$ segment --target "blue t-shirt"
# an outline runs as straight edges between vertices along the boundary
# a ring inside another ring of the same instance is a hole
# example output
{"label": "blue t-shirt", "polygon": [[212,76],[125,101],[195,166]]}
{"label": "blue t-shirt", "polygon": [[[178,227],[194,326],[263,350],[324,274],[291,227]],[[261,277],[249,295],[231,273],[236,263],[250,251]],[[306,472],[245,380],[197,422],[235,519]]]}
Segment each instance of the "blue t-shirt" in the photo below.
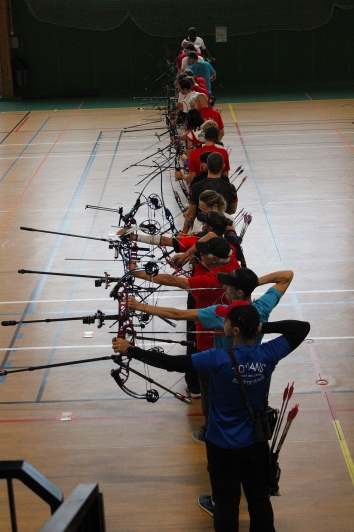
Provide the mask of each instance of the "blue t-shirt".
{"label": "blue t-shirt", "polygon": [[[210,330],[211,329],[220,330],[220,333],[216,332],[214,339],[214,348],[228,348],[232,347],[232,339],[227,338],[223,333],[224,325],[224,319],[216,315],[215,310],[216,306],[212,306],[202,309],[198,309],[198,317],[203,327]],[[251,304],[256,307],[260,317],[260,321],[264,323],[268,321],[270,313],[278,303],[282,295],[278,290],[273,287],[270,287],[265,294]],[[255,343],[260,344],[264,335],[260,335],[255,338]]]}
{"label": "blue t-shirt", "polygon": [[[209,350],[200,352],[192,355],[192,362],[197,374],[209,374],[210,380],[210,399],[209,422],[206,437],[214,444],[224,448],[235,449],[255,444],[253,421],[243,396],[227,350],[214,348]],[[291,351],[290,345],[283,335],[261,345],[255,344],[251,346],[240,345],[233,348],[246,389],[253,412],[261,411],[263,402],[268,390],[271,376],[279,360],[288,355]]]}
{"label": "blue t-shirt", "polygon": [[210,79],[214,74],[215,76],[216,72],[209,62],[204,61],[200,61],[189,66],[188,68],[192,70],[195,76],[199,77],[203,77],[206,83],[207,89],[209,93],[210,95],[211,93],[211,83]]}

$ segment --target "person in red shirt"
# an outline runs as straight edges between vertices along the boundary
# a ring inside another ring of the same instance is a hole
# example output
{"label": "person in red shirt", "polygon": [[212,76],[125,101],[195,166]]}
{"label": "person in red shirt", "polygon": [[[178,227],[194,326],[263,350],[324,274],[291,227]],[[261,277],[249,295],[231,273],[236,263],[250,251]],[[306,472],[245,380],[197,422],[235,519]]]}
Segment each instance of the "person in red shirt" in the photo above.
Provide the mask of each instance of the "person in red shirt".
{"label": "person in red shirt", "polygon": [[205,78],[199,77],[194,75],[193,71],[189,69],[186,69],[183,73],[194,78],[195,83],[199,86],[203,87],[203,88],[207,89],[206,83],[204,79]]}
{"label": "person in red shirt", "polygon": [[222,120],[220,112],[208,106],[208,99],[202,94],[198,94],[195,99],[195,104],[200,113],[205,121],[210,119],[215,121],[217,123],[219,130],[219,142],[224,135],[224,124]]}
{"label": "person in red shirt", "polygon": [[[134,272],[135,264],[131,264],[131,273],[134,277],[152,282],[164,286],[172,286],[184,289],[190,291],[195,303],[195,308],[203,308],[221,303],[228,304],[225,300],[223,285],[217,280],[217,273],[223,272],[228,273],[241,266],[235,257],[228,241],[221,237],[215,237],[205,241],[200,241],[196,242],[195,246],[201,257],[200,261],[195,266],[193,275],[191,278],[166,274],[159,274],[151,276],[144,272]],[[202,334],[197,334],[197,349],[201,351],[213,347],[214,343],[214,333],[204,333]],[[205,330],[200,323],[197,323],[197,331],[205,332]],[[207,288],[213,288],[212,290],[205,290]],[[220,288],[220,290],[213,289]]]}
{"label": "person in red shirt", "polygon": [[205,143],[203,147],[193,150],[190,155],[188,167],[188,174],[183,173],[180,171],[175,171],[175,176],[176,180],[184,179],[189,185],[193,179],[196,175],[200,174],[201,169],[200,164],[199,155],[204,152],[218,152],[223,157],[224,161],[224,167],[223,174],[227,176],[230,169],[228,153],[226,149],[215,145],[218,141],[219,132],[217,128],[213,127],[209,127],[205,132]]}

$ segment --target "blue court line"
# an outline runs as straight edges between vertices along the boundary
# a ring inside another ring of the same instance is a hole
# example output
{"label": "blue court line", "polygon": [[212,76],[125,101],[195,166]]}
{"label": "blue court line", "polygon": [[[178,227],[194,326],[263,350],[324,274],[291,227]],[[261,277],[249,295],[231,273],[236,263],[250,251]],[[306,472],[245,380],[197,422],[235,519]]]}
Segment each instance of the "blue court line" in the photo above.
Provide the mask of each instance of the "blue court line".
{"label": "blue court line", "polygon": [[[6,381],[6,377],[8,376],[5,375],[3,376],[1,376],[0,379],[0,383],[4,383]],[[8,361],[5,367],[8,368],[10,368],[12,366],[12,362],[10,361]]]}
{"label": "blue court line", "polygon": [[[89,171],[91,168],[94,160],[94,156],[90,155],[86,166],[73,195],[65,215],[59,229],[59,232],[65,232],[70,222],[75,207],[81,194],[83,188]],[[29,297],[29,302],[27,303],[19,321],[23,321],[26,320],[27,315],[31,315],[34,311],[36,300],[39,299],[41,292],[48,276],[44,275],[36,280],[34,287]],[[47,255],[47,258],[41,270],[49,272],[54,261],[57,252],[60,246],[63,236],[59,234],[55,239]],[[9,345],[9,350],[6,352],[0,367],[4,367],[9,357],[22,324],[18,324]],[[91,154],[95,153],[97,142],[97,140],[91,153]]]}
{"label": "blue court line", "polygon": [[[98,206],[100,206],[107,186],[110,178],[111,173],[122,135],[122,131],[121,131],[114,150],[113,155],[101,192],[98,202]],[[60,338],[64,328],[65,323],[63,320],[59,325],[55,339],[53,349],[52,348],[47,364],[52,363],[56,353],[56,346],[59,344]],[[50,369],[48,367],[44,373],[35,402],[41,402]],[[71,299],[75,291],[79,278],[73,280],[71,288],[65,308],[62,316],[65,317],[69,311],[71,303]],[[88,232],[88,236],[91,235],[95,225],[97,216],[100,211],[96,210],[92,220],[91,226]],[[95,155],[99,148],[100,140],[104,137],[103,132],[101,132],[95,146],[96,150]],[[90,240],[87,240],[82,253],[82,257],[84,257],[90,244]],[[81,270],[82,261],[81,260],[77,268],[78,274]],[[87,170],[88,173],[91,168],[91,165]]]}
{"label": "blue court line", "polygon": [[14,162],[13,162],[5,173],[0,179],[0,183],[2,181],[14,166],[17,163],[21,156],[26,150],[30,145],[32,142],[41,131],[46,124],[50,119],[50,117],[48,117],[42,125],[37,131],[35,134],[26,145],[25,147],[16,158]]}

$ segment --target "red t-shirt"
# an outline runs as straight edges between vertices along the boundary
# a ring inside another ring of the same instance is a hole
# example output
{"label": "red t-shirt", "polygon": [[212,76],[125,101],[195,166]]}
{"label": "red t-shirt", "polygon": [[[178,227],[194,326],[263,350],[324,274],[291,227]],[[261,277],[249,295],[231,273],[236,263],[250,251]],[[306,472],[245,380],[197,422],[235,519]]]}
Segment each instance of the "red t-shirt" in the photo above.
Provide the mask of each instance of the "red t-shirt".
{"label": "red t-shirt", "polygon": [[[222,288],[219,290],[192,290],[199,288],[209,288],[222,287],[223,285],[218,280],[216,274],[220,272],[228,273],[240,267],[239,263],[234,256],[231,256],[229,263],[210,270],[205,269],[202,265],[196,265],[194,271],[194,276],[188,279],[188,282],[191,289],[191,294],[195,301],[195,308],[205,308],[217,304],[228,304]],[[202,333],[205,331],[211,329],[205,329],[200,322],[197,322],[196,327],[197,332],[202,332],[196,335],[196,341],[198,350],[206,350],[214,347],[214,333]]]}
{"label": "red t-shirt", "polygon": [[206,88],[203,87],[198,85],[194,85],[192,88],[192,90],[198,93],[202,93],[206,95],[208,99],[208,103],[210,100],[210,96]]}
{"label": "red t-shirt", "polygon": [[224,125],[221,116],[220,112],[219,112],[215,110],[210,107],[204,107],[202,108],[198,108],[198,110],[205,121],[208,120],[214,120],[218,126],[219,130],[224,129]]}
{"label": "red t-shirt", "polygon": [[177,237],[179,248],[179,252],[184,252],[191,248],[198,240],[198,236],[193,235],[195,236],[180,237],[182,238]]}
{"label": "red t-shirt", "polygon": [[194,76],[194,79],[197,84],[202,87],[206,89],[207,89],[206,83],[204,79],[204,78],[196,76]]}
{"label": "red t-shirt", "polygon": [[188,171],[195,172],[198,176],[201,172],[201,164],[199,158],[200,154],[204,152],[216,152],[220,153],[223,157],[225,164],[224,170],[225,172],[230,170],[229,159],[227,150],[221,147],[214,145],[206,145],[202,147],[195,149],[191,152],[189,161],[188,166]]}

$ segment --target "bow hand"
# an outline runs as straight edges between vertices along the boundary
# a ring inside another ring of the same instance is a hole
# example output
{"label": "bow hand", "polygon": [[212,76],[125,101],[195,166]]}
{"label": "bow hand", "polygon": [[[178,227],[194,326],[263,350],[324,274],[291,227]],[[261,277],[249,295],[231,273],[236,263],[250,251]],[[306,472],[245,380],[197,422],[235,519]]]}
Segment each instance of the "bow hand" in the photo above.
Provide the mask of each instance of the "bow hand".
{"label": "bow hand", "polygon": [[122,355],[126,354],[126,352],[127,348],[132,347],[133,347],[126,339],[120,338],[113,338],[112,343],[114,352],[117,353],[124,354]]}
{"label": "bow hand", "polygon": [[143,310],[143,304],[138,302],[133,296],[128,296],[128,306],[130,310],[134,310],[141,311]]}

